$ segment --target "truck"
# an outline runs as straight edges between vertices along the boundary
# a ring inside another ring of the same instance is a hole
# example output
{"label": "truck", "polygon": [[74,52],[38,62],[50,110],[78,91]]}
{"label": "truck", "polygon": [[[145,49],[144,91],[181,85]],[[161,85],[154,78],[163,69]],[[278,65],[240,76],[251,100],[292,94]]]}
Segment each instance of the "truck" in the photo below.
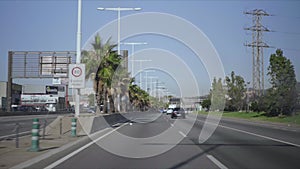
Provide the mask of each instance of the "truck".
{"label": "truck", "polygon": [[168,114],[172,114],[175,109],[179,109],[181,105],[181,99],[179,98],[171,98],[170,97],[169,102],[168,108],[166,113]]}

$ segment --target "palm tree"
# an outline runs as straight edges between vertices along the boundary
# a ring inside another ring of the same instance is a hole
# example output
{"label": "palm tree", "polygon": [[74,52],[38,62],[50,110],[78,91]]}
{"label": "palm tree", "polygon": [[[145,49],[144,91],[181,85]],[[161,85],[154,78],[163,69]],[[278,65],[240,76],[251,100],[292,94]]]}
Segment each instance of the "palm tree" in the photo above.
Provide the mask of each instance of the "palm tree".
{"label": "palm tree", "polygon": [[[103,105],[104,109],[104,113],[115,112],[115,98],[119,96],[127,98],[132,104],[132,105],[140,110],[143,110],[150,105],[150,101],[148,93],[147,93],[138,86],[131,83],[135,80],[129,78],[129,74],[126,69],[122,66],[121,61],[121,57],[113,49],[117,45],[111,45],[109,38],[104,45],[98,33],[95,37],[95,41],[96,42],[92,43],[93,49],[92,51],[83,51],[82,56],[82,63],[86,63],[86,79],[92,79],[94,82],[94,89],[96,94],[97,106]],[[127,103],[123,104],[123,110],[127,110]],[[110,104],[110,108],[108,111],[108,101]]]}
{"label": "palm tree", "polygon": [[109,38],[104,45],[103,45],[100,37],[98,33],[95,37],[95,41],[96,42],[92,43],[93,49],[92,51],[83,51],[82,54],[82,63],[86,63],[86,79],[92,79],[94,82],[94,89],[96,94],[96,98],[98,106],[102,105],[106,108],[104,112],[107,112],[107,108],[106,104],[108,96],[108,95],[110,91],[108,88],[110,88],[111,84],[111,78],[113,74],[114,70],[119,65],[120,61],[120,57],[115,52],[111,50],[117,45],[111,45],[110,40]]}
{"label": "palm tree", "polygon": [[99,78],[103,81],[103,89],[104,89],[102,93],[104,98],[104,112],[108,112],[108,107],[107,103],[109,100],[111,107],[110,112],[114,112],[115,111],[113,94],[112,85],[112,80],[115,72],[121,62],[121,58],[120,57],[116,52],[117,51],[112,51],[112,47],[107,54],[103,57],[99,67],[99,70],[97,74]]}
{"label": "palm tree", "polygon": [[150,105],[150,98],[148,93],[143,90],[138,86],[135,84],[133,84],[134,80],[133,78],[129,86],[129,94],[130,102],[131,102],[133,107],[138,109],[139,110],[146,110]]}

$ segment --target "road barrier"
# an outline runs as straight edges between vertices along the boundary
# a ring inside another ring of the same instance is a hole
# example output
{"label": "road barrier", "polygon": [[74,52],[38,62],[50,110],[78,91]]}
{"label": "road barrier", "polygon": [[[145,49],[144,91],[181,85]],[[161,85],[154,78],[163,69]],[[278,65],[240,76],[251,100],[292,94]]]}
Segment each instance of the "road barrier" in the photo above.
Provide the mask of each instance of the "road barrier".
{"label": "road barrier", "polygon": [[71,129],[71,135],[72,137],[76,137],[76,133],[77,119],[76,118],[72,118]]}
{"label": "road barrier", "polygon": [[38,152],[40,150],[39,145],[39,126],[40,128],[39,120],[40,119],[37,118],[33,119],[32,132],[32,139],[31,148],[28,150],[34,152]]}
{"label": "road barrier", "polygon": [[16,138],[15,136],[16,144],[16,148],[19,148],[19,130],[20,126],[19,123],[16,123],[14,131],[16,132]]}

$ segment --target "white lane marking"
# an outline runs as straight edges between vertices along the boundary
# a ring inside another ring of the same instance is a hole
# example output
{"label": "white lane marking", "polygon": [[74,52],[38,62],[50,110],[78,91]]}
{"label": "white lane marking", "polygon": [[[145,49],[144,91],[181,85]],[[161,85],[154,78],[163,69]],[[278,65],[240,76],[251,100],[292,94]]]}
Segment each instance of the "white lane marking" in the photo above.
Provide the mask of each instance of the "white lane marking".
{"label": "white lane marking", "polygon": [[211,155],[207,155],[207,159],[208,158],[216,165],[221,169],[228,169],[228,168],[213,156]]}
{"label": "white lane marking", "polygon": [[257,134],[250,132],[246,131],[233,128],[221,125],[220,125],[221,127],[229,129],[240,132],[255,136],[267,139],[278,142],[294,146],[299,147],[300,147],[300,145],[298,144],[293,143],[285,141],[270,137],[258,134]]}
{"label": "white lane marking", "polygon": [[173,127],[174,127],[174,124],[172,123],[169,124]]}
{"label": "white lane marking", "polygon": [[[290,145],[297,147],[300,147],[300,145],[298,144],[293,143],[289,142],[274,138],[258,134],[257,134],[250,132],[234,128],[225,126],[219,124],[218,126],[228,129],[236,131],[243,133],[244,133],[255,136],[260,137],[266,139],[267,139],[278,142]],[[196,120],[201,122],[203,121],[200,120]],[[206,122],[209,123],[211,122]],[[215,123],[210,123],[213,124]]]}
{"label": "white lane marking", "polygon": [[[59,152],[66,150],[66,149],[75,145],[81,142],[84,138],[77,140],[68,144],[66,144],[62,146],[57,149],[54,149],[50,151],[49,152],[36,157],[24,162],[12,167],[11,169],[13,169],[28,168],[30,166],[48,158],[56,154]],[[91,139],[95,137],[100,133],[102,133],[109,129],[110,128],[106,128],[90,135],[89,136]]]}
{"label": "white lane marking", "polygon": [[183,137],[187,137],[183,132],[179,131],[179,135],[180,133]]}
{"label": "white lane marking", "polygon": [[126,123],[114,129],[103,135],[95,140],[94,140],[80,148],[73,152],[69,154],[55,162],[44,168],[45,169],[51,169],[57,166],[63,162],[67,160],[77,154],[90,146],[96,142],[111,134],[120,128],[124,126],[129,123]]}

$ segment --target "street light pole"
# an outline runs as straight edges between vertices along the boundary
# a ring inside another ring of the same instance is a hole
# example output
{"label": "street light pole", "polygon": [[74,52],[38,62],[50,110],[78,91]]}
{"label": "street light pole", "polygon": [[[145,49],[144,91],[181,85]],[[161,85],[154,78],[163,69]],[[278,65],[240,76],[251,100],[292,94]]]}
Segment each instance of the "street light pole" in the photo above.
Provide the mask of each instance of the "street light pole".
{"label": "street light pole", "polygon": [[118,37],[118,43],[117,41],[118,45],[117,43],[118,47],[117,45],[118,51],[118,55],[120,55],[120,28],[121,30],[120,19],[121,11],[138,11],[142,9],[143,8],[119,8],[121,7],[115,8],[106,8],[100,7],[96,9],[98,10],[105,11],[103,10],[112,11],[117,11],[118,13],[118,33],[117,31]]}
{"label": "street light pole", "polygon": [[134,67],[133,69],[134,65],[133,63],[135,50],[135,45],[146,45],[149,43],[143,42],[125,42],[120,44],[127,45],[131,45],[132,48],[131,51],[132,49],[131,54],[131,72],[132,78],[134,73],[134,71],[133,73],[134,69]]}
{"label": "street light pole", "polygon": [[148,73],[155,72],[155,70],[147,70],[145,71],[146,75],[146,89],[145,87],[147,93],[148,91]]}
{"label": "street light pole", "polygon": [[[150,90],[151,92],[149,94],[151,95],[152,90],[153,92],[153,84],[157,82],[153,82],[153,79],[157,79],[159,77],[155,76],[149,76],[146,78],[150,78],[151,89]],[[153,96],[154,96],[154,95],[153,94]]]}
{"label": "street light pole", "polygon": [[[76,54],[76,64],[78,64],[80,63],[81,55],[81,48],[80,50],[81,42],[81,15],[82,1],[80,0],[78,0],[78,10],[77,31]],[[78,117],[80,113],[80,105],[79,107],[80,102],[79,93],[79,89],[75,89],[75,116]]]}
{"label": "street light pole", "polygon": [[[151,60],[132,60],[135,61],[140,62],[140,69],[142,70],[142,62],[153,61]],[[142,88],[142,71],[140,73],[140,88]]]}

